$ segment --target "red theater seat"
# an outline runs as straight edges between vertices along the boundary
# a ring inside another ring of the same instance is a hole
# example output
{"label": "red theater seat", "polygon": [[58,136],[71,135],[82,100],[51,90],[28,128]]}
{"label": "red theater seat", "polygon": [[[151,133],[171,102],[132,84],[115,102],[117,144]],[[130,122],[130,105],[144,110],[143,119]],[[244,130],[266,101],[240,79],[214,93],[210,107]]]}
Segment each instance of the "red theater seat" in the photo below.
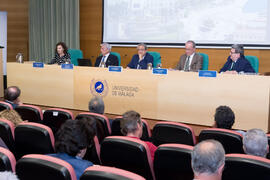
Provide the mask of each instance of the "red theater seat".
{"label": "red theater seat", "polygon": [[146,143],[140,140],[134,138],[121,136],[111,136],[105,138],[101,145],[100,157],[103,165],[116,167],[130,171],[140,175],[149,180],[155,180],[155,177],[153,169],[153,161],[151,158],[150,151]]}
{"label": "red theater seat", "polygon": [[102,166],[92,166],[88,168],[87,168],[84,173],[81,177],[80,180],[144,180],[146,179],[134,173],[124,170],[112,167]]}
{"label": "red theater seat", "polygon": [[154,144],[157,146],[161,145],[162,144],[173,143],[190,145],[192,146],[196,144],[195,133],[194,135],[193,129],[189,126],[185,124],[176,122],[159,122],[158,124],[157,122],[153,129],[152,139]]}
{"label": "red theater seat", "polygon": [[16,160],[13,154],[8,150],[4,148],[0,147],[0,171],[10,171],[15,172],[15,171]]}
{"label": "red theater seat", "polygon": [[186,145],[180,144],[164,144],[159,146],[155,153],[154,166],[155,175],[157,180],[168,180],[166,179],[175,180],[183,179],[188,180],[192,180],[193,178],[193,171],[191,165],[191,155],[193,148],[193,146]]}
{"label": "red theater seat", "polygon": [[213,139],[219,141],[223,146],[226,154],[233,153],[244,153],[243,151],[243,147],[242,140],[243,138],[241,134],[232,130],[223,129],[219,128],[207,128],[209,129],[202,130],[199,136],[199,142],[204,141],[202,140]]}
{"label": "red theater seat", "polygon": [[16,151],[18,155],[18,157],[20,157],[26,154],[45,154],[54,153],[54,137],[53,133],[50,128],[44,125],[37,123],[23,122],[18,125],[15,129],[15,137]]}
{"label": "red theater seat", "polygon": [[24,105],[21,105],[15,108],[15,109],[20,115],[23,120],[28,120],[30,122],[38,122],[40,123],[43,119],[43,114],[41,108],[40,108],[37,106],[32,105],[28,105],[22,104]]}
{"label": "red theater seat", "polygon": [[225,167],[223,173],[222,179],[225,180],[233,180],[248,179],[269,180],[270,178],[270,160],[260,157],[251,155],[241,154],[227,154],[226,156],[225,163]]}
{"label": "red theater seat", "polygon": [[72,166],[68,163],[60,159],[53,157],[45,155],[30,154],[23,157],[17,162],[16,167],[16,173],[19,179],[22,180],[77,180],[76,175],[74,170]]}

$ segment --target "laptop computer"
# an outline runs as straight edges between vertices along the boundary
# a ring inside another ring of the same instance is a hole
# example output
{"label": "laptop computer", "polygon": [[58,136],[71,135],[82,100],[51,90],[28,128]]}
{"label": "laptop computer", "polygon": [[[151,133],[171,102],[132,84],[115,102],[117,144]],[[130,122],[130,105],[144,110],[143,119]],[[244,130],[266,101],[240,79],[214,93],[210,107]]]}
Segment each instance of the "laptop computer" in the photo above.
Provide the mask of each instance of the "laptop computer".
{"label": "laptop computer", "polygon": [[92,64],[91,59],[77,59],[78,63],[78,66],[92,66]]}

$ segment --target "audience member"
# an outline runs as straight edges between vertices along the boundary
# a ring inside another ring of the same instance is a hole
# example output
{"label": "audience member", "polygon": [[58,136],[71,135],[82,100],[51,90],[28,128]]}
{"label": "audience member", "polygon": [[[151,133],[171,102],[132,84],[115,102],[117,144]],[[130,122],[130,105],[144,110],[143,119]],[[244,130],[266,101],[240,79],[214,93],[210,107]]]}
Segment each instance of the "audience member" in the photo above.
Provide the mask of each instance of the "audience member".
{"label": "audience member", "polygon": [[15,126],[16,127],[19,123],[23,122],[23,121],[20,116],[15,110],[11,109],[12,110],[7,109],[0,112],[0,118],[8,120],[12,122]]}
{"label": "audience member", "polygon": [[21,93],[21,89],[20,91],[19,87],[15,86],[12,86],[8,87],[8,88],[4,90],[4,101],[12,105],[12,106],[14,110],[17,106],[22,104],[19,98],[19,97]]}
{"label": "audience member", "polygon": [[116,56],[112,54],[111,53],[111,48],[110,44],[106,43],[100,44],[101,48],[100,50],[102,55],[97,57],[96,59],[95,66],[96,67],[102,67],[102,64],[104,64],[104,67],[113,66],[118,66],[119,64],[119,62],[117,56]]}
{"label": "audience member", "polygon": [[232,129],[232,127],[235,121],[235,115],[231,108],[227,106],[219,106],[216,110],[214,117],[215,118],[215,122],[214,127],[226,129]]}
{"label": "audience member", "polygon": [[100,97],[96,96],[92,98],[89,102],[88,106],[89,112],[95,113],[103,115],[104,113],[105,107],[103,99]]}
{"label": "audience member", "polygon": [[185,54],[184,54],[181,56],[179,61],[175,69],[177,70],[192,71],[198,71],[202,69],[203,59],[203,58],[200,54],[196,53],[196,45],[194,41],[193,41],[190,40],[185,43]]}
{"label": "audience member", "polygon": [[153,66],[153,56],[148,53],[147,50],[147,45],[143,43],[139,44],[138,43],[137,48],[138,54],[135,54],[132,58],[130,62],[127,66],[127,68],[136,69],[146,69],[148,68],[148,64],[152,64],[150,65]]}
{"label": "audience member", "polygon": [[[129,111],[123,114],[123,118],[120,123],[121,127],[121,131],[123,134],[123,135],[137,139],[140,139],[142,135],[143,129],[142,123],[141,119],[140,114],[134,111]],[[149,149],[151,154],[152,160],[154,159],[154,155],[157,148],[157,147],[150,142],[146,141],[145,142]]]}
{"label": "audience member", "polygon": [[225,163],[225,152],[221,144],[218,142],[214,140],[206,140],[201,142],[195,146],[191,155],[192,161],[191,160],[192,167],[194,174],[194,179],[203,180],[221,180],[224,167]]}
{"label": "audience member", "polygon": [[231,48],[230,55],[227,59],[227,61],[221,69],[220,72],[222,72],[232,74],[236,74],[241,72],[246,73],[255,73],[254,69],[253,68],[249,62],[245,57],[244,54],[244,50],[243,45],[238,44],[234,44]]}
{"label": "audience member", "polygon": [[243,140],[243,148],[245,153],[248,154],[256,156],[265,157],[269,151],[268,139],[266,134],[265,134],[263,130],[259,129],[249,129],[245,134]]}
{"label": "audience member", "polygon": [[82,159],[86,153],[87,147],[91,144],[96,133],[95,125],[95,121],[93,118],[87,117],[89,118],[84,118],[76,120],[67,120],[60,128],[56,135],[56,139],[55,148],[57,153],[55,154],[50,154],[50,156],[56,157],[66,161],[72,165],[75,171],[78,180],[80,177],[83,173],[86,168],[93,165],[90,161],[87,161]]}

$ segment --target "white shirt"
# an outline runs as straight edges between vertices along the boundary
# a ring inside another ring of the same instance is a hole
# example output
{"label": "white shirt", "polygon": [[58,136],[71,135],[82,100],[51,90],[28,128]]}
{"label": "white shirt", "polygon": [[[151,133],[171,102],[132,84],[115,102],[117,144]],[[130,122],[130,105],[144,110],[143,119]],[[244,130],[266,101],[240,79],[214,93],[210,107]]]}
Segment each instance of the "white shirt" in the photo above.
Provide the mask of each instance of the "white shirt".
{"label": "white shirt", "polygon": [[[104,64],[106,64],[107,59],[110,54],[111,53],[108,53],[101,58],[105,57],[104,58]],[[102,63],[102,58],[99,65],[100,68]]]}
{"label": "white shirt", "polygon": [[[189,61],[188,70],[190,70],[190,66],[192,62],[193,58],[195,54],[194,52],[193,54],[189,56]],[[186,58],[185,65],[188,59],[188,55]],[[184,65],[184,67],[185,67],[185,66]]]}

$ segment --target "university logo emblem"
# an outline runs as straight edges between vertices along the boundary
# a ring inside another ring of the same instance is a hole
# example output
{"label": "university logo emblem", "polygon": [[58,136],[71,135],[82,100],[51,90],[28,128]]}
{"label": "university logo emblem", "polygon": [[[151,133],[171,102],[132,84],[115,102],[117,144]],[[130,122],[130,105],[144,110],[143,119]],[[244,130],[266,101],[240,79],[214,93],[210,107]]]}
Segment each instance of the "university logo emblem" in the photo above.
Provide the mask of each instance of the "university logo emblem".
{"label": "university logo emblem", "polygon": [[101,96],[103,97],[107,95],[108,93],[108,86],[106,80],[99,80],[93,79],[91,82],[90,88],[92,95],[97,96]]}

